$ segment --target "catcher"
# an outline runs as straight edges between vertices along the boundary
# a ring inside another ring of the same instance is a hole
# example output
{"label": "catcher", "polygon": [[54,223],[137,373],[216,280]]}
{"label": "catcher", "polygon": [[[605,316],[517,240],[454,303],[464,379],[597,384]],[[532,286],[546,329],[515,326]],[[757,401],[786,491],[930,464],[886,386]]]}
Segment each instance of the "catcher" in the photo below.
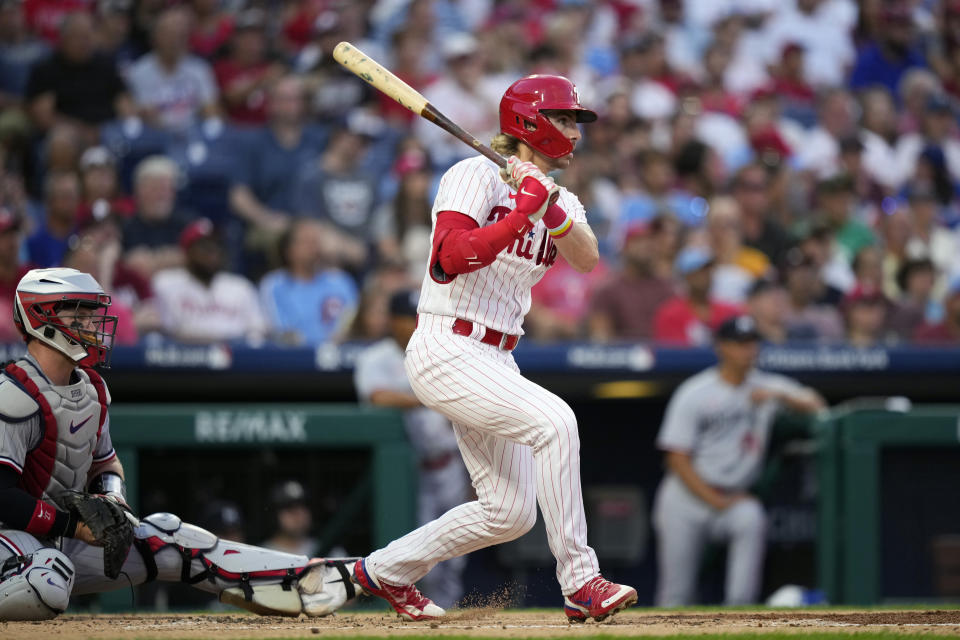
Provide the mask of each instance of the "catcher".
{"label": "catcher", "polygon": [[51,619],[66,609],[71,595],[108,591],[153,580],[182,581],[218,595],[222,601],[262,614],[325,616],[355,596],[349,569],[342,562],[308,558],[223,540],[166,512],[136,519],[126,505],[123,469],[111,444],[109,415],[110,395],[103,380],[90,366],[108,363],[117,318],[107,314],[111,301],[93,277],[70,268],[33,269],[19,281],[14,300],[14,320],[27,343],[27,355],[0,371],[0,621]]}

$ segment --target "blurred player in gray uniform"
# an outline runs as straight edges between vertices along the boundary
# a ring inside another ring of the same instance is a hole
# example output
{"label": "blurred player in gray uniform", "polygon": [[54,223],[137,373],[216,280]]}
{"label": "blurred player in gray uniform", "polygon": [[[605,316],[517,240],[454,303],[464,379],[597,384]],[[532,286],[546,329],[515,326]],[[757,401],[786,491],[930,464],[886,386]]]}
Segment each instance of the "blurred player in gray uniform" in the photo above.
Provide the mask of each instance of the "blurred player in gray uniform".
{"label": "blurred player in gray uniform", "polygon": [[[136,519],[127,508],[122,466],[111,444],[109,414],[110,394],[93,365],[108,364],[117,318],[108,314],[111,300],[92,276],[72,269],[32,269],[18,283],[14,303],[14,320],[27,343],[27,355],[0,370],[0,620],[49,620],[65,610],[72,594],[98,593],[157,580],[186,582],[219,596],[220,600],[261,614],[318,616],[329,614],[355,595],[347,565],[226,541],[167,512]],[[61,503],[66,491],[82,491],[103,496],[126,508],[135,539],[115,577],[105,576],[104,553],[90,527]]]}
{"label": "blurred player in gray uniform", "polygon": [[722,323],[714,337],[719,363],[682,383],[670,400],[656,444],[666,453],[667,473],[658,490],[654,503],[653,520],[659,547],[656,605],[669,608],[693,603],[702,551],[708,542],[729,542],[724,603],[732,605],[756,602],[759,595],[765,546],[765,514],[761,503],[747,491],[761,471],[772,422],[781,407],[810,414],[825,408],[824,400],[815,392],[788,378],[754,369],[760,339],[754,320],[748,316],[735,316]]}
{"label": "blurred player in gray uniform", "polygon": [[[418,525],[432,521],[467,499],[467,473],[460,456],[456,437],[448,420],[442,415],[423,406],[414,394],[404,367],[404,350],[416,326],[418,293],[414,291],[400,291],[392,296],[389,304],[391,335],[370,346],[358,356],[355,368],[355,383],[360,400],[376,406],[403,409],[407,434],[418,455],[419,466]],[[446,608],[456,603],[463,594],[462,574],[467,556],[459,556],[437,564],[422,580],[428,590],[443,596],[435,601],[440,606]]]}

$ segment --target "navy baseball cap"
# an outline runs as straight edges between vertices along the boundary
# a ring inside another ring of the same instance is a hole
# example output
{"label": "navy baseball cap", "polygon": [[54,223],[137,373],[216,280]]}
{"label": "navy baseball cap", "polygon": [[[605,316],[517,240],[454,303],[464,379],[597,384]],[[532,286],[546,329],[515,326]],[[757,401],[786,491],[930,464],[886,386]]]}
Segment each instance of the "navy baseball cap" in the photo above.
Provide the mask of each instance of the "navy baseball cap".
{"label": "navy baseball cap", "polygon": [[285,509],[297,505],[302,505],[306,506],[308,502],[306,491],[300,482],[291,479],[280,483],[274,487],[271,493],[270,500],[275,509]]}
{"label": "navy baseball cap", "polygon": [[401,290],[394,293],[391,297],[389,303],[389,314],[392,316],[416,316],[419,299],[419,292],[414,290]]}
{"label": "navy baseball cap", "polygon": [[739,315],[726,319],[717,329],[714,336],[716,341],[724,341],[747,342],[759,341],[761,338],[754,319],[747,315]]}
{"label": "navy baseball cap", "polygon": [[216,532],[220,532],[231,529],[242,529],[244,525],[244,520],[243,515],[236,503],[224,500],[214,500],[206,506],[200,516],[199,523],[203,528]]}

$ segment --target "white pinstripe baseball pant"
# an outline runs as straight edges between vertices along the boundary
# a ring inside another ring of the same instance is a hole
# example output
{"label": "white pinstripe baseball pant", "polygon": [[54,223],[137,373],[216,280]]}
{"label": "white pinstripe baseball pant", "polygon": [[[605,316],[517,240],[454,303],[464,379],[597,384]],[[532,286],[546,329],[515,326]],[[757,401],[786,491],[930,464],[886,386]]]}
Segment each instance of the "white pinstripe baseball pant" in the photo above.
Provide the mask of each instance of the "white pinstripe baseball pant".
{"label": "white pinstripe baseball pant", "polygon": [[368,556],[367,563],[377,577],[390,584],[403,585],[417,582],[438,562],[519,537],[535,524],[537,502],[545,520],[549,546],[558,563],[556,573],[563,595],[570,595],[599,573],[595,552],[588,545],[580,479],[579,440],[575,415],[563,399],[522,377],[510,353],[475,339],[484,330],[475,324],[473,337],[452,334],[453,317],[420,314],[417,329],[407,347],[405,365],[414,392],[425,405],[447,416],[452,421],[463,458],[479,500],[463,504]]}

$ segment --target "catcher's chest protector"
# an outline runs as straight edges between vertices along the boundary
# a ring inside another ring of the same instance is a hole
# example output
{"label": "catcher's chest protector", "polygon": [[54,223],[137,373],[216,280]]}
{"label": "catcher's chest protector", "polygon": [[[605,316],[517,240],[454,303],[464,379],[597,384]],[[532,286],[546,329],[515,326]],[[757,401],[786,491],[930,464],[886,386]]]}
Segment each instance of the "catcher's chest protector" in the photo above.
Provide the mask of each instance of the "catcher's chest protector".
{"label": "catcher's chest protector", "polygon": [[54,386],[29,363],[22,360],[7,366],[6,373],[20,384],[39,404],[44,432],[40,443],[27,454],[19,486],[35,497],[55,502],[54,498],[66,489],[83,490],[107,411],[107,394],[102,380],[96,372],[83,368],[76,369],[80,382],[65,386]]}

